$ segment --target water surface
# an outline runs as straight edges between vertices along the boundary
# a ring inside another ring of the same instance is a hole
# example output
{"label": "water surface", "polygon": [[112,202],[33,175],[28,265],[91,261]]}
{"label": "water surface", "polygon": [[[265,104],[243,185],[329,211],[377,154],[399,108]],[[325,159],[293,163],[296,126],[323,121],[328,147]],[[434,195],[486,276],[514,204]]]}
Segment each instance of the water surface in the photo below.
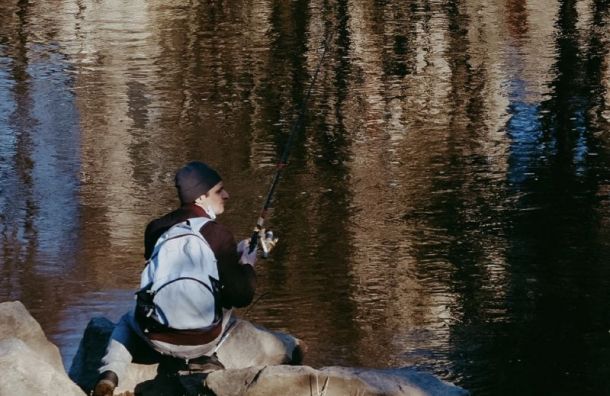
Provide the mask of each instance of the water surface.
{"label": "water surface", "polygon": [[0,5],[0,301],[22,300],[60,349],[68,368],[87,321],[97,314],[116,320],[130,306],[143,264],[143,231],[147,222],[177,206],[172,175],[185,162],[198,158],[218,168],[232,199],[221,220],[244,238],[254,225],[280,155],[328,39],[332,37],[268,221],[281,240],[270,259],[258,263],[260,301],[238,313],[259,324],[292,333],[308,343],[307,363],[314,366],[341,365],[376,367],[415,366],[480,394],[610,394],[610,199],[610,13],[606,2],[597,0],[408,1],[175,1],[7,0]]}

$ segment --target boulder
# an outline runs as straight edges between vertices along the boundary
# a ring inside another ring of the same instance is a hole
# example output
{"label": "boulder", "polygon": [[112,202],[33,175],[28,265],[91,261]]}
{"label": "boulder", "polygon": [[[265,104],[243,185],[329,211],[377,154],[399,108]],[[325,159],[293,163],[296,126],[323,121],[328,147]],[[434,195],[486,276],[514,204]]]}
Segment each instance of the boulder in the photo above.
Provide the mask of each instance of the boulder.
{"label": "boulder", "polygon": [[335,396],[349,395],[384,396],[410,396],[437,395],[456,396],[469,394],[465,390],[443,381],[432,375],[407,368],[382,370],[376,369],[362,369],[339,367],[328,367],[317,370],[307,366],[292,366],[280,365],[276,366],[251,367],[243,369],[224,370],[211,373],[204,379],[202,387],[215,396],[252,396],[275,395],[308,396],[314,395]]}
{"label": "boulder", "polygon": [[267,365],[298,364],[302,362],[305,347],[302,341],[286,333],[272,331],[244,320],[236,319],[235,325],[230,329],[226,338],[217,353],[219,359],[227,369]]}
{"label": "boulder", "polygon": [[0,395],[31,395],[84,396],[84,392],[75,384],[66,375],[58,348],[48,341],[38,322],[34,319],[20,302],[5,302],[0,304],[0,374]]}
{"label": "boulder", "polygon": [[33,350],[37,352],[40,358],[44,360],[54,367],[60,368],[64,370],[62,359],[58,347],[51,343],[47,338],[38,322],[34,319],[23,304],[18,301],[0,303],[0,340],[11,338],[17,338],[21,340]]}

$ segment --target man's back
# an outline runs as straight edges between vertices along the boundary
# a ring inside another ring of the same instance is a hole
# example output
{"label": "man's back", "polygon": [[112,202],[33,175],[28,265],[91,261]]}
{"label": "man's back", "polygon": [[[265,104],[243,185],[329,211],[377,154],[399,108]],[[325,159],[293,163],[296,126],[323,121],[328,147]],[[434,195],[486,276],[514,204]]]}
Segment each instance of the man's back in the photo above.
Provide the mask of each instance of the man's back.
{"label": "man's back", "polygon": [[[201,228],[200,232],[210,246],[217,260],[221,286],[221,300],[224,308],[241,307],[249,305],[253,299],[256,287],[256,277],[254,269],[249,265],[243,265],[239,263],[239,256],[235,239],[227,227],[214,221],[209,221]],[[192,204],[183,206],[149,223],[145,232],[145,259],[149,259],[160,236],[174,225],[195,217],[208,217],[204,210],[196,205]]]}

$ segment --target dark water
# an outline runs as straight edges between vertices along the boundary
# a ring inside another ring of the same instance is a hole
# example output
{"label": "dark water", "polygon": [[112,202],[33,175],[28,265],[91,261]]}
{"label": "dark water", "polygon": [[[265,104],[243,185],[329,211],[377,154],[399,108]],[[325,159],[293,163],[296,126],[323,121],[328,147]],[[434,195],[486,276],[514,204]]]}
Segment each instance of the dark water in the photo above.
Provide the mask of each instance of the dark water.
{"label": "dark water", "polygon": [[5,0],[0,3],[0,301],[21,299],[60,348],[68,367],[86,323],[95,314],[117,319],[130,305],[142,265],[144,224],[177,205],[172,184],[174,171],[189,159],[205,160],[220,169],[232,198],[222,221],[244,238],[256,221],[273,172],[321,54],[324,37],[334,32],[288,167],[281,182],[269,222],[282,240],[270,260],[258,263],[261,301],[240,314],[258,323],[295,334],[309,344],[308,363],[314,366],[347,365],[374,367],[416,366],[480,394],[610,394],[610,6],[606,0],[407,1],[338,1]]}

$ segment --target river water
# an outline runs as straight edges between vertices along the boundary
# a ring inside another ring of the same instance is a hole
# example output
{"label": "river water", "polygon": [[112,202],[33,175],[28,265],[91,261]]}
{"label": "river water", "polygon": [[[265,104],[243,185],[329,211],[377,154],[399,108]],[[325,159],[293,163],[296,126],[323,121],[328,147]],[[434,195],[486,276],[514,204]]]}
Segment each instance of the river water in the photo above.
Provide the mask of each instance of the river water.
{"label": "river water", "polygon": [[143,231],[147,222],[177,206],[173,174],[187,160],[204,160],[218,169],[231,196],[226,213],[219,219],[244,238],[254,225],[282,151],[325,47],[326,53],[267,223],[281,240],[270,259],[258,261],[259,302],[238,314],[260,324],[297,335],[308,343],[307,363],[313,366],[344,365],[372,367],[416,366],[482,395],[545,394],[610,394],[610,11],[606,0],[373,0],[351,1],[3,0],[0,9],[0,301],[22,300],[58,347],[68,368],[88,319],[101,314],[115,320],[130,307],[143,263]]}

